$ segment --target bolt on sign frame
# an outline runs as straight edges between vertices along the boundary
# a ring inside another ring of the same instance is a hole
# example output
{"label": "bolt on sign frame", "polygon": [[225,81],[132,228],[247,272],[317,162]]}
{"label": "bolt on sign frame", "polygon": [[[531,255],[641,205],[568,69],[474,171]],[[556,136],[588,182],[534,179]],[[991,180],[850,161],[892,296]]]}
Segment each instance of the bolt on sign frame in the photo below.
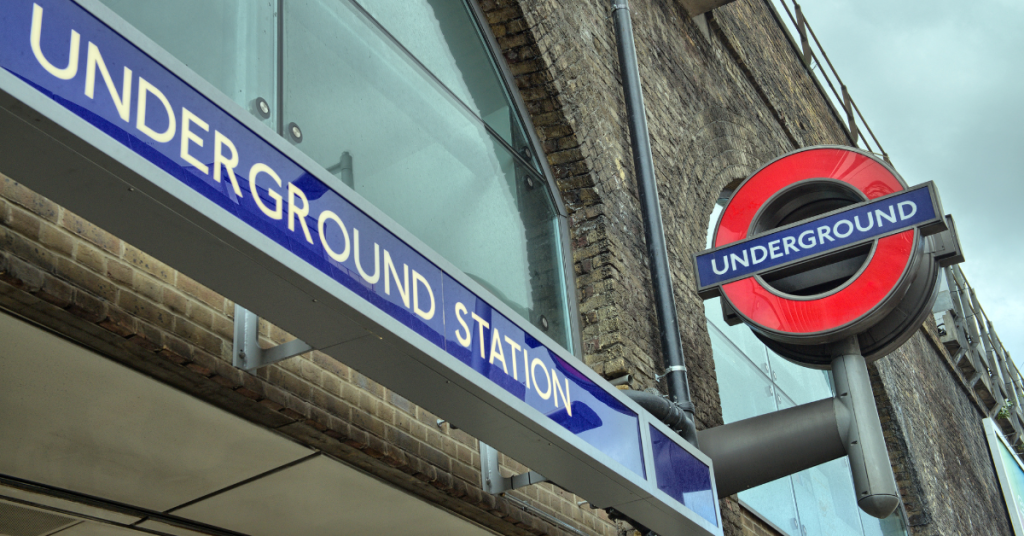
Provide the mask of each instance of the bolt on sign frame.
{"label": "bolt on sign frame", "polygon": [[723,534],[711,460],[659,422],[474,281],[217,90],[96,0],[11,0],[0,16],[0,171],[159,258],[330,355],[452,422],[600,507],[613,507],[662,535]]}

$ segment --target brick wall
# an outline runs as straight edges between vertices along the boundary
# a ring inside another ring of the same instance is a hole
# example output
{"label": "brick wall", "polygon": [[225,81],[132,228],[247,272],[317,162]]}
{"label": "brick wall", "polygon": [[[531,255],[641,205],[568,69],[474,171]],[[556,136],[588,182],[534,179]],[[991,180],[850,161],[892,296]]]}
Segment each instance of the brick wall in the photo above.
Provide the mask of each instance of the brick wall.
{"label": "brick wall", "polygon": [[934,321],[930,319],[913,338],[889,356],[870,367],[875,393],[895,475],[900,488],[912,536],[991,534],[1012,534],[982,424],[985,413],[983,406],[958,371],[939,340]]}
{"label": "brick wall", "polygon": [[[675,3],[647,0],[630,2],[664,222],[690,380],[700,429],[723,423],[709,336],[704,325],[703,304],[693,291],[690,255],[704,247],[710,213],[721,189],[777,156],[803,145],[848,142],[845,134],[762,1],[739,1],[713,13],[709,40]],[[542,142],[569,213],[585,362],[610,379],[630,373],[632,388],[653,388],[661,361],[643,228],[637,197],[609,1],[585,0],[569,3],[554,1],[481,0],[480,4],[512,70]],[[729,498],[721,504],[727,534],[741,534],[740,506]]]}
{"label": "brick wall", "polygon": [[[252,377],[230,366],[233,304],[184,275],[8,179],[0,178],[0,305],[227,410],[328,452],[424,498],[504,534],[561,534],[564,528],[480,489],[476,441],[361,374],[315,351],[267,368]],[[677,305],[700,429],[722,424],[721,403],[701,301],[694,292],[690,255],[704,247],[709,217],[720,190],[783,153],[812,144],[849,144],[849,139],[762,0],[739,0],[710,14],[707,37],[673,1],[633,0],[631,7]],[[516,80],[568,211],[585,362],[608,379],[631,374],[631,388],[655,387],[661,360],[621,88],[609,0],[478,0]],[[915,534],[963,533],[1001,514],[994,492],[969,394],[958,390],[955,374],[941,367],[940,355],[922,331],[906,348],[877,366],[875,386],[898,478]],[[627,530],[567,491],[545,483],[512,493],[541,511],[587,534],[616,534]],[[772,530],[730,497],[721,502],[726,535],[765,534]],[[283,343],[290,336],[263,322],[260,335],[265,344]],[[526,470],[512,460],[502,459],[505,474]],[[963,445],[949,445],[935,430],[949,431]],[[942,490],[959,478],[957,500]],[[912,387],[923,382],[930,386],[923,394]]]}
{"label": "brick wall", "polygon": [[[0,174],[0,309],[18,314],[208,402],[341,459],[435,503],[503,534],[572,534],[534,512],[542,512],[586,534],[614,536],[624,529],[609,521],[603,510],[591,509],[573,494],[545,482],[513,494],[536,509],[528,512],[507,499],[481,491],[477,439],[446,424],[439,425],[437,417],[332,358],[315,351],[263,368],[254,376],[232,367],[233,302],[12,180]],[[267,322],[260,321],[260,343],[269,347],[294,338]],[[527,469],[504,455],[499,459],[505,476]]]}

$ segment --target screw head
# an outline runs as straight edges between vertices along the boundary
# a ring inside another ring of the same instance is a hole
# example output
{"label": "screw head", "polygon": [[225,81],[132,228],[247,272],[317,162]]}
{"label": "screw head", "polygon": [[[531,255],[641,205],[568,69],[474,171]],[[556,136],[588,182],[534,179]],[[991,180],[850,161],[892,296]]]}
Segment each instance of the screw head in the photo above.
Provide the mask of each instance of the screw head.
{"label": "screw head", "polygon": [[541,328],[543,331],[547,331],[549,327],[548,319],[544,316],[542,315],[539,319],[539,324]]}
{"label": "screw head", "polygon": [[269,104],[263,97],[258,97],[252,101],[253,111],[262,119],[269,119],[271,114],[271,109]]}
{"label": "screw head", "polygon": [[532,189],[535,185],[535,183],[533,177],[527,174],[526,178],[525,183],[528,189]]}
{"label": "screw head", "polygon": [[303,138],[303,134],[300,128],[296,123],[292,122],[287,126],[287,131],[294,143],[301,143]]}
{"label": "screw head", "polygon": [[532,153],[529,148],[530,147],[524,146],[522,147],[521,147],[519,151],[519,155],[523,158],[529,161],[532,157]]}

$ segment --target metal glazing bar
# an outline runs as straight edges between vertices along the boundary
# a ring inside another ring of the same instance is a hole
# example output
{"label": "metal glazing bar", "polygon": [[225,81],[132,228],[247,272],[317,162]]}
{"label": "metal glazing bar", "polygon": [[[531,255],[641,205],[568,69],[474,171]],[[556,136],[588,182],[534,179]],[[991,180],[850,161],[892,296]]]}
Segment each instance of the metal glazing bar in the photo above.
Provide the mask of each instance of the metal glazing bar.
{"label": "metal glazing bar", "polygon": [[802,58],[804,63],[807,67],[811,67],[812,54],[810,45],[807,34],[806,21],[803,15],[800,5],[794,2],[796,17],[796,26],[800,39],[802,50]]}
{"label": "metal glazing bar", "polygon": [[859,138],[859,131],[856,125],[852,104],[852,100],[845,84],[841,85],[843,103],[844,109],[847,115],[847,122],[855,147]]}
{"label": "metal glazing bar", "polygon": [[966,292],[968,288],[962,272],[958,266],[953,266],[953,273],[958,285],[962,288],[961,299],[965,307],[965,322],[970,338],[969,349],[973,354],[991,375],[991,368],[986,358],[980,351],[980,335],[975,317],[976,314],[970,301],[969,295],[965,296]]}
{"label": "metal glazing bar", "polygon": [[[951,301],[953,305],[955,336],[961,348],[960,357],[955,360],[958,362],[966,355],[974,370],[980,370],[979,365],[973,355],[969,350],[969,342],[965,330],[966,330],[964,310],[960,288],[953,271],[955,267],[945,267],[946,279],[949,288]],[[976,378],[971,379],[972,386]]]}

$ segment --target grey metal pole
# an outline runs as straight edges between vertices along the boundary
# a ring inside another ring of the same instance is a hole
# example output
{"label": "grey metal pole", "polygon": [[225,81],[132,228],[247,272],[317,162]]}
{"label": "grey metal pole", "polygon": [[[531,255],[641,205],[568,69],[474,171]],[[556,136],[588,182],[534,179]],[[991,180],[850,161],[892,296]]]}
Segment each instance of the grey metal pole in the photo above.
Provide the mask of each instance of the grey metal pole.
{"label": "grey metal pole", "polygon": [[885,518],[896,509],[900,501],[876,407],[866,363],[861,353],[857,337],[852,337],[834,344],[832,367],[837,399],[847,408],[850,420],[847,428],[840,427],[840,433],[846,446],[859,506],[863,511],[877,518]]}
{"label": "grey metal pole", "polygon": [[841,431],[847,429],[850,419],[844,405],[834,397],[704,430],[698,433],[702,451],[713,459],[717,491],[720,497],[725,497],[842,457],[847,453]]}
{"label": "grey metal pole", "polygon": [[686,413],[686,422],[682,434],[687,441],[696,446],[697,440],[693,408],[689,392],[688,381],[674,301],[674,296],[658,196],[651,149],[628,4],[626,0],[613,0],[613,13],[621,75],[627,112],[633,158],[636,174],[638,194],[640,198],[648,253],[650,259],[652,282],[659,327],[661,347],[666,370],[666,380],[670,400],[681,405]]}

